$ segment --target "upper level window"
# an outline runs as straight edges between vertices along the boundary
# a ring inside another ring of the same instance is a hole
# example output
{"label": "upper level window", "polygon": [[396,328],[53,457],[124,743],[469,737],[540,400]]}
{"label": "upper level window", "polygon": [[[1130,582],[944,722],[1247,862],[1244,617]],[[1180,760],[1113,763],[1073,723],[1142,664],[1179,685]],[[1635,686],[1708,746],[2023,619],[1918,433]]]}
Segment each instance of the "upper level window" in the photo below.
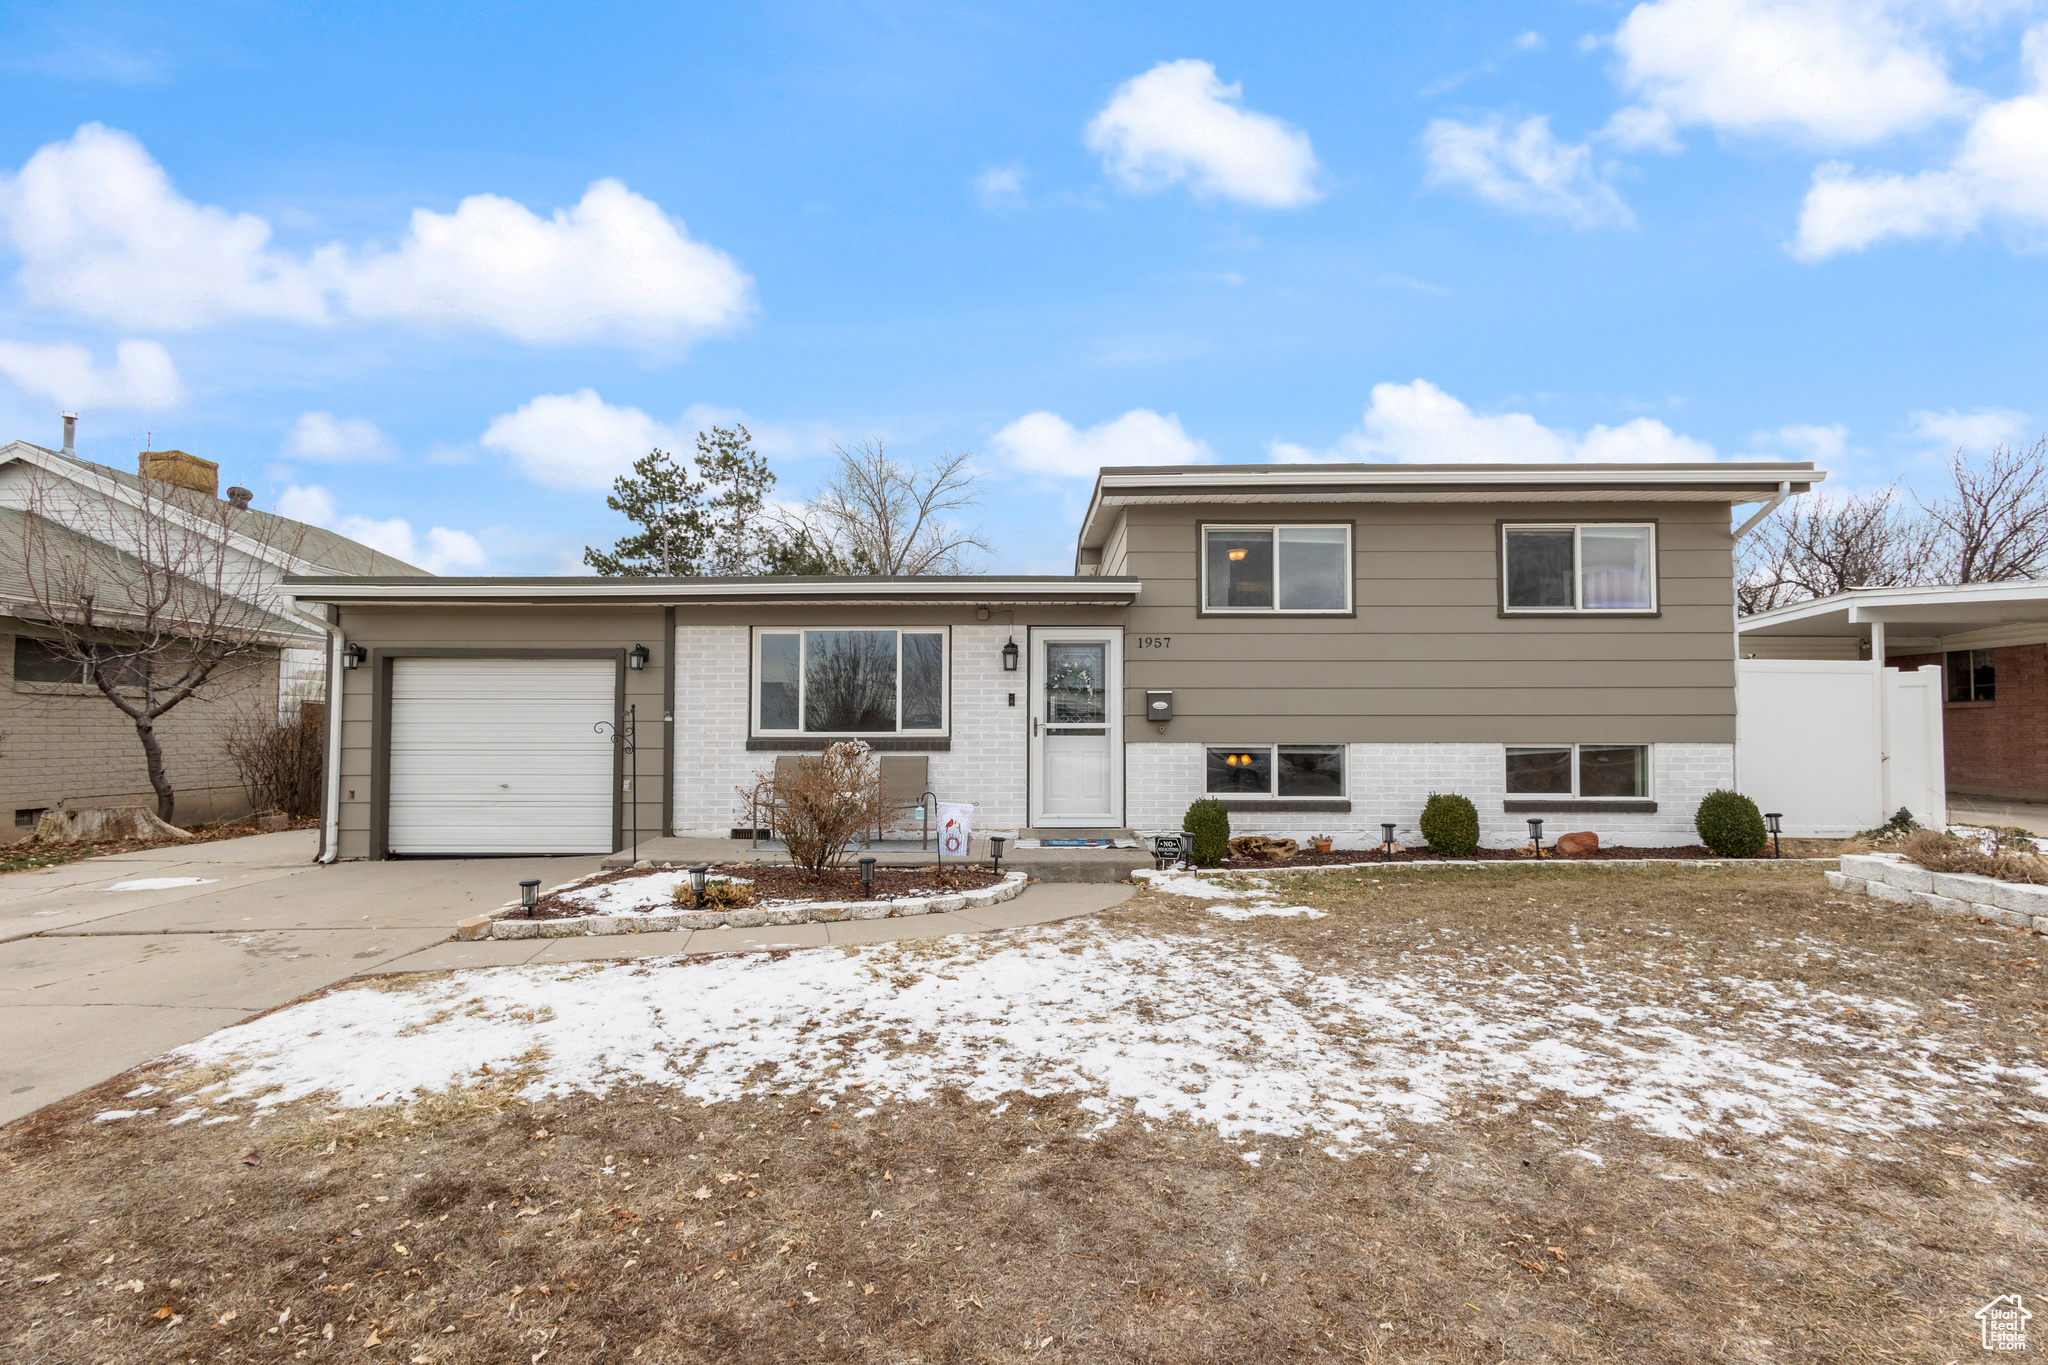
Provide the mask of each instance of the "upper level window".
{"label": "upper level window", "polygon": [[1350,610],[1351,566],[1349,526],[1266,526],[1208,526],[1203,529],[1204,604],[1207,611],[1343,612]]}
{"label": "upper level window", "polygon": [[1652,524],[1595,523],[1578,525],[1506,525],[1502,531],[1504,608],[1508,611],[1556,612],[1656,611],[1655,528]]}
{"label": "upper level window", "polygon": [[1991,702],[1995,697],[1995,649],[1948,651],[1944,656],[1947,702]]}
{"label": "upper level window", "polygon": [[89,680],[87,669],[82,661],[70,656],[49,641],[19,636],[15,638],[14,661],[14,676],[17,682],[82,684]]}
{"label": "upper level window", "polygon": [[946,632],[884,629],[830,629],[791,631],[757,630],[754,669],[756,684],[754,730],[762,734],[938,734],[946,731]]}

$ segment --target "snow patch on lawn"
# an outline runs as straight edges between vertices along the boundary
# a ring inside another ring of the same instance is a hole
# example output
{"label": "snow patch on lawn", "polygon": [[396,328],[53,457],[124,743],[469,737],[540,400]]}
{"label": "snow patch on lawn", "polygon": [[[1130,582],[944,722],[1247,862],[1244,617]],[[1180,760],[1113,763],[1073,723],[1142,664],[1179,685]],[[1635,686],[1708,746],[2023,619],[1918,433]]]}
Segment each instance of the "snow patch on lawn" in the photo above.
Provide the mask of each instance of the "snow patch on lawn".
{"label": "snow patch on lawn", "polygon": [[1938,1033],[1870,1029],[1845,1022],[1851,1010],[1886,1020],[1915,1017],[1909,1003],[1756,980],[1703,981],[1686,1005],[1650,1004],[1630,973],[1578,970],[1471,977],[1454,961],[1429,967],[1322,970],[1280,949],[1071,923],[1016,934],[762,955],[470,970],[404,987],[349,987],[218,1032],[171,1055],[181,1064],[232,1069],[219,1099],[256,1101],[258,1111],[317,1095],[345,1108],[392,1103],[520,1070],[538,1049],[528,1099],[652,1081],[707,1103],[785,1090],[878,1103],[922,1101],[953,1085],[980,1102],[1015,1092],[1070,1095],[1110,1127],[1125,1117],[1204,1121],[1229,1138],[1316,1133],[1355,1148],[1399,1120],[1441,1123],[1493,1092],[1528,1096],[1555,1090],[1663,1136],[1696,1137],[1726,1123],[1762,1135],[1805,1124],[1868,1137],[1954,1121],[1995,1100],[2048,1095],[2048,1069],[1946,1050]]}

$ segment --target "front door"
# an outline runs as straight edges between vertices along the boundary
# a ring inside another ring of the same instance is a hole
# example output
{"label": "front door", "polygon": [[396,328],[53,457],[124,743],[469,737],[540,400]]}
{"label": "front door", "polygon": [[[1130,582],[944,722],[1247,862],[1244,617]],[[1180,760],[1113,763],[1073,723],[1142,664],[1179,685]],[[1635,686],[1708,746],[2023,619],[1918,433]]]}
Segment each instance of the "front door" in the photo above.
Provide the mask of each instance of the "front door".
{"label": "front door", "polygon": [[1030,753],[1031,821],[1035,827],[1113,828],[1122,826],[1122,720],[1121,630],[1115,628],[1031,629],[1031,728]]}

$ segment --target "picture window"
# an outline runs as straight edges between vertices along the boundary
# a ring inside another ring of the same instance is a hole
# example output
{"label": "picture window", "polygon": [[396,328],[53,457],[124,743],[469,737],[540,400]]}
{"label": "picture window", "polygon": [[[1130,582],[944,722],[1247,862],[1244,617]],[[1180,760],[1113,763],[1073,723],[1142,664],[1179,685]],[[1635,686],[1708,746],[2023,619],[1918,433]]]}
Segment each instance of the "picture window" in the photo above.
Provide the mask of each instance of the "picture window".
{"label": "picture window", "polygon": [[944,733],[947,721],[946,632],[881,629],[820,629],[756,632],[755,691],[755,733],[840,735]]}

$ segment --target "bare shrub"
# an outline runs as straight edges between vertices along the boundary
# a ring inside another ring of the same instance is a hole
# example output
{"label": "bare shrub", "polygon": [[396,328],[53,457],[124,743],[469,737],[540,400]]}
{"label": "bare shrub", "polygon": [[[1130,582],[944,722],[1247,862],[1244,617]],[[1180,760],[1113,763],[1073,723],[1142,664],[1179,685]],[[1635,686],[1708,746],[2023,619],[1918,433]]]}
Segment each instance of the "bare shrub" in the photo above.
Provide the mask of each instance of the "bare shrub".
{"label": "bare shrub", "polygon": [[762,817],[787,846],[794,864],[814,871],[839,864],[852,841],[865,831],[888,822],[894,808],[882,782],[879,762],[867,744],[857,740],[831,744],[818,756],[805,756],[787,767],[759,775],[751,786],[738,789],[758,826]]}
{"label": "bare shrub", "polygon": [[321,782],[324,770],[324,705],[304,701],[289,719],[281,719],[268,709],[245,711],[230,724],[223,745],[237,772],[253,809],[259,813],[276,811],[298,818],[317,816],[321,809]]}
{"label": "bare shrub", "polygon": [[674,898],[681,909],[722,909],[751,907],[759,903],[756,889],[752,884],[726,879],[708,881],[701,897],[688,885],[679,886],[674,893]]}
{"label": "bare shrub", "polygon": [[2010,845],[1999,839],[1989,853],[1977,841],[1958,837],[1939,830],[1921,829],[1908,834],[1899,844],[1900,852],[1920,866],[1931,871],[1984,875],[2005,881],[2048,885],[2048,862],[2038,857],[2013,851]]}

